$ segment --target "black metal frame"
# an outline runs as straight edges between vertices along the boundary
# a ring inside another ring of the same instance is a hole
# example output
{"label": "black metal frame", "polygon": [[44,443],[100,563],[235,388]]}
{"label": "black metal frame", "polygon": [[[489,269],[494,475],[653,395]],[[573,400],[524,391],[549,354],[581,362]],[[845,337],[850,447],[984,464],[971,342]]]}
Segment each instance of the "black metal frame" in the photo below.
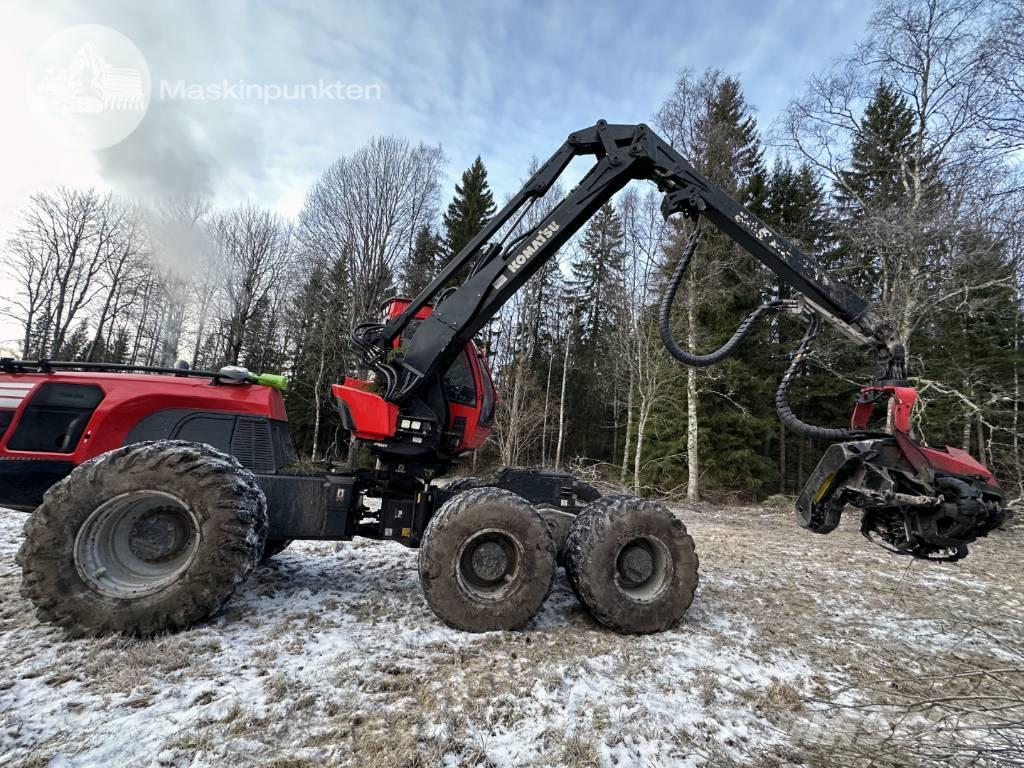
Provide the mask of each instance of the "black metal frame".
{"label": "black metal frame", "polygon": [[[353,469],[323,474],[256,473],[256,478],[267,499],[269,526],[268,537],[272,539],[312,539],[347,540],[357,537],[396,541],[408,547],[418,547],[429,522],[438,508],[457,493],[432,485],[427,478],[415,473],[400,472],[392,468]],[[513,492],[535,505],[576,515],[589,499],[580,497],[578,483],[571,474],[564,472],[505,468],[485,484]],[[371,510],[364,503],[365,498],[380,498],[380,508]]]}

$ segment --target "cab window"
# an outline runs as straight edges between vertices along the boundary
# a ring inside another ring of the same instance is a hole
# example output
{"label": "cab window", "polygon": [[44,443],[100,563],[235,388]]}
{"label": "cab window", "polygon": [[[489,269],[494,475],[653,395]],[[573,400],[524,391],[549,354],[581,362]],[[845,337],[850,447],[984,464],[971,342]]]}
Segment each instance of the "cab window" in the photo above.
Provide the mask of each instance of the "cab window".
{"label": "cab window", "polygon": [[417,319],[410,320],[403,330],[396,345],[398,349],[401,349],[409,343],[423,322],[422,319]]}
{"label": "cab window", "polygon": [[[447,399],[451,402],[472,407],[476,405],[477,392],[472,370],[467,351],[463,351],[445,373],[443,381]],[[395,357],[396,362],[401,359],[403,349],[411,340],[422,323],[421,319],[413,319],[403,330]],[[487,396],[487,384],[485,380],[485,399]],[[490,397],[493,402],[493,389]]]}
{"label": "cab window", "polygon": [[480,415],[478,423],[482,426],[488,426],[493,419],[495,410],[495,393],[489,369],[483,359],[479,359],[481,378],[483,385],[483,395]]}
{"label": "cab window", "polygon": [[444,384],[447,397],[449,401],[468,406],[476,406],[476,388],[467,353],[464,351],[449,368],[444,377]]}

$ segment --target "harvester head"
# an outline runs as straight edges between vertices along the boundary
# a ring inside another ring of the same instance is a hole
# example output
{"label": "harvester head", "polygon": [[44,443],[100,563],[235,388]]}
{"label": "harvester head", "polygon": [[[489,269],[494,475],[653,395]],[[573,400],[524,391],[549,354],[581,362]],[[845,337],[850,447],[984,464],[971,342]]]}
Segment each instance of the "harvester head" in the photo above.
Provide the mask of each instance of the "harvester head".
{"label": "harvester head", "polygon": [[797,502],[798,524],[816,533],[828,533],[838,526],[843,509],[849,505],[862,510],[861,531],[868,539],[893,552],[925,559],[951,561],[967,556],[969,544],[1002,524],[1012,513],[1005,507],[1003,494],[989,470],[964,451],[949,447],[938,449],[921,446],[899,430],[890,437],[842,442],[830,446],[809,478]]}

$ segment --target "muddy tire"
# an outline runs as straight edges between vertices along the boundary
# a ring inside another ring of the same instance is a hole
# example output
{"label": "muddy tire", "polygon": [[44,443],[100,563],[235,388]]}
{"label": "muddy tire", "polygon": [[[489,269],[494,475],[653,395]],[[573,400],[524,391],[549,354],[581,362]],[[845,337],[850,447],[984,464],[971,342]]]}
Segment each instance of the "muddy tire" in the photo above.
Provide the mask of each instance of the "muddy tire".
{"label": "muddy tire", "polygon": [[628,496],[608,496],[591,503],[576,517],[565,545],[565,568],[570,587],[598,622],[620,633],[638,634],[662,631],[677,623],[691,604],[698,582],[698,561],[693,542],[681,520],[659,502]]}
{"label": "muddy tire", "polygon": [[474,632],[515,629],[523,626],[540,610],[551,588],[555,572],[555,545],[544,521],[532,506],[519,496],[498,488],[480,488],[464,491],[443,504],[427,526],[419,552],[418,566],[421,584],[427,603],[438,617],[455,628]]}
{"label": "muddy tire", "polygon": [[594,502],[601,497],[601,493],[591,484],[585,481],[574,479],[574,488],[578,501],[587,504]]}
{"label": "muddy tire", "polygon": [[260,563],[265,563],[286,549],[291,544],[293,540],[281,539],[267,539],[264,544],[263,553],[260,559]]}
{"label": "muddy tire", "polygon": [[16,558],[23,572],[22,594],[33,602],[40,620],[62,626],[72,637],[120,633],[143,636],[185,628],[214,614],[256,566],[264,551],[267,524],[266,501],[253,475],[234,459],[205,445],[179,441],[158,441],[131,445],[111,451],[83,464],[49,490],[25,526],[25,539]]}
{"label": "muddy tire", "polygon": [[549,504],[539,504],[534,506],[545,522],[554,541],[557,555],[556,562],[560,565],[564,565],[564,559],[565,544],[575,518],[573,514],[566,512],[559,508]]}

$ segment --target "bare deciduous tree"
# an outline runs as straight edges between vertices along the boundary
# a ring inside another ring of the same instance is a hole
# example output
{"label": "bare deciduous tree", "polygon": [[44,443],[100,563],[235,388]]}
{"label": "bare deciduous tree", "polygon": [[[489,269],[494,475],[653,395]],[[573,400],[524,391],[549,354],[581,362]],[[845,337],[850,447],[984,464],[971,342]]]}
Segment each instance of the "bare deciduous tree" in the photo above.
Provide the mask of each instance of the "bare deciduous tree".
{"label": "bare deciduous tree", "polygon": [[223,278],[224,304],[221,317],[225,339],[225,353],[229,364],[237,364],[241,354],[247,328],[262,302],[266,300],[275,286],[283,279],[292,263],[291,227],[277,215],[252,205],[244,205],[218,217],[216,224],[216,245],[220,252],[224,271]]}
{"label": "bare deciduous tree", "polygon": [[1024,36],[1024,8],[1018,0],[997,0],[982,46],[982,68],[989,82],[987,98],[980,102],[978,116],[992,134],[999,137],[1004,148],[1010,151],[1019,150],[1024,144],[1024,47],[1020,44]]}
{"label": "bare deciduous tree", "polygon": [[351,323],[376,317],[379,302],[396,282],[396,271],[412,251],[417,230],[435,221],[439,203],[440,177],[445,158],[439,146],[414,145],[396,137],[378,137],[351,156],[341,158],[329,167],[310,191],[299,219],[298,233],[307,252],[330,264],[342,257],[348,264],[346,273],[353,299]]}
{"label": "bare deciduous tree", "polygon": [[92,190],[84,191],[61,187],[53,192],[33,195],[23,215],[21,224],[7,245],[11,275],[19,286],[19,293],[10,299],[6,313],[21,322],[23,330],[23,355],[43,357],[62,354],[71,331],[85,320],[92,305],[108,286],[102,277],[120,276],[120,268],[110,266],[122,260],[126,262],[136,253],[137,241],[132,210],[112,198]]}
{"label": "bare deciduous tree", "polygon": [[[626,434],[623,447],[620,483],[625,486],[628,472],[632,471],[632,484],[635,494],[640,492],[644,444],[652,410],[672,392],[671,382],[680,374],[680,367],[666,354],[656,327],[652,309],[657,292],[660,265],[667,226],[660,213],[659,196],[652,191],[642,195],[629,189],[619,202],[623,220],[626,250],[630,257],[627,272],[625,306],[628,330],[617,337],[627,378]],[[696,418],[692,421],[696,430]]]}

